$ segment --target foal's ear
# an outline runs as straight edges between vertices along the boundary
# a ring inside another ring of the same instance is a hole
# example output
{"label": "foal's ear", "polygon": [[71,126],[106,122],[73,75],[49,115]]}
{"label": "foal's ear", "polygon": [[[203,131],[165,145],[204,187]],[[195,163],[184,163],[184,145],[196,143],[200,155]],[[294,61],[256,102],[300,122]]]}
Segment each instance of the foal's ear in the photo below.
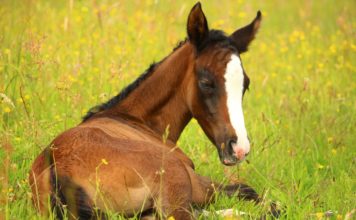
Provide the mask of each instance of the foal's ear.
{"label": "foal's ear", "polygon": [[239,53],[242,53],[247,51],[249,45],[254,38],[260,26],[261,21],[262,19],[262,15],[260,11],[258,11],[257,14],[256,18],[248,25],[235,31],[230,37],[233,41],[237,47]]}
{"label": "foal's ear", "polygon": [[194,5],[194,6],[191,10],[191,11],[188,17],[187,26],[187,31],[190,42],[196,46],[198,48],[200,47],[202,42],[207,38],[209,33],[207,21],[205,16],[202,10],[200,2],[199,2]]}

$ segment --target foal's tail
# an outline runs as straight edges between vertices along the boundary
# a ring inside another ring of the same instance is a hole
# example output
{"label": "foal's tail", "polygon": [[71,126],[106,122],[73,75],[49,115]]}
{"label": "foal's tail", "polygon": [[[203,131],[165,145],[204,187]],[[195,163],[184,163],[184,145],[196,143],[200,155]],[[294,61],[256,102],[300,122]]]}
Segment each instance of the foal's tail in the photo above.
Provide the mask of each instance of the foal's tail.
{"label": "foal's tail", "polygon": [[33,196],[33,201],[36,208],[42,213],[48,215],[51,211],[57,219],[63,219],[66,213],[69,219],[106,219],[106,216],[101,211],[93,209],[93,204],[83,188],[72,181],[69,177],[57,175],[56,165],[53,158],[53,153],[51,148],[47,147],[36,159],[32,167],[29,178]]}

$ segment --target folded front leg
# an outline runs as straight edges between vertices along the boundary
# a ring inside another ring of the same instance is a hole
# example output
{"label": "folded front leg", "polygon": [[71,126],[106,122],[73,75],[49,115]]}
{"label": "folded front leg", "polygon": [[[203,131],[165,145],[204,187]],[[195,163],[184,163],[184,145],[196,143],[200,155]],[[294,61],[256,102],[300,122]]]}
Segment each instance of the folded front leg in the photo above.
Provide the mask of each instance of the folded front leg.
{"label": "folded front leg", "polygon": [[[258,204],[262,202],[262,199],[256,191],[255,189],[244,183],[239,183],[227,185],[217,183],[213,182],[210,178],[198,175],[193,169],[189,169],[188,172],[189,173],[192,185],[192,193],[193,203],[198,206],[202,207],[212,202],[216,193],[223,193],[230,197],[236,197],[243,200],[252,201]],[[271,203],[270,208],[270,213],[272,216],[277,217],[280,215],[280,210],[277,209],[275,203]]]}
{"label": "folded front leg", "polygon": [[258,204],[261,200],[257,192],[251,187],[246,184],[242,183],[235,183],[237,184],[233,184],[227,185],[222,187],[222,192],[223,192],[230,197],[236,196],[241,199],[246,200],[254,201]]}
{"label": "folded front leg", "polygon": [[225,185],[213,182],[210,178],[198,175],[191,169],[189,172],[192,185],[192,192],[193,202],[197,205],[202,206],[207,204],[211,202],[214,197],[216,192],[221,192],[225,194],[230,197],[236,196],[239,198],[246,200],[251,200],[256,202],[256,203],[260,202],[260,198],[256,191],[251,187],[246,184],[242,183],[235,184],[229,185]]}

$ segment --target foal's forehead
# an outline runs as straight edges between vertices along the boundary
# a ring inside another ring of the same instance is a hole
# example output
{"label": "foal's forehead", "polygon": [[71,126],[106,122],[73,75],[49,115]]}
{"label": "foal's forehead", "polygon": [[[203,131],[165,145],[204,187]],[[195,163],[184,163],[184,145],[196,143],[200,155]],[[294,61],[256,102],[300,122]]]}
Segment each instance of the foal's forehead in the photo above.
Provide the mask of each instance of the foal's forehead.
{"label": "foal's forehead", "polygon": [[[231,62],[231,58],[236,56],[239,60],[239,56],[238,53],[234,50],[230,48],[226,47],[212,46],[214,47],[207,48],[207,49],[201,56],[198,60],[198,65],[202,68],[204,68],[208,70],[218,77],[224,77],[228,63]],[[240,64],[241,66],[241,61]]]}

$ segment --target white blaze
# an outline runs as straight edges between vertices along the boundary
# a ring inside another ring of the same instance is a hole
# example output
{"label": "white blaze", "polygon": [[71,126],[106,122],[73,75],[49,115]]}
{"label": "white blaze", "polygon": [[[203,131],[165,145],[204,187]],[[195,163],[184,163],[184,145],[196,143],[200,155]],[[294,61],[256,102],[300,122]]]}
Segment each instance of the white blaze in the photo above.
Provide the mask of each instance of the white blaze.
{"label": "white blaze", "polygon": [[237,142],[237,146],[233,146],[235,154],[237,150],[243,150],[245,154],[249,153],[250,148],[250,144],[247,136],[247,132],[245,126],[243,113],[242,106],[242,101],[244,81],[244,77],[243,70],[240,58],[236,54],[232,54],[231,59],[228,63],[226,68],[225,77],[225,85],[227,96],[227,105],[230,121],[235,131],[238,138]]}

